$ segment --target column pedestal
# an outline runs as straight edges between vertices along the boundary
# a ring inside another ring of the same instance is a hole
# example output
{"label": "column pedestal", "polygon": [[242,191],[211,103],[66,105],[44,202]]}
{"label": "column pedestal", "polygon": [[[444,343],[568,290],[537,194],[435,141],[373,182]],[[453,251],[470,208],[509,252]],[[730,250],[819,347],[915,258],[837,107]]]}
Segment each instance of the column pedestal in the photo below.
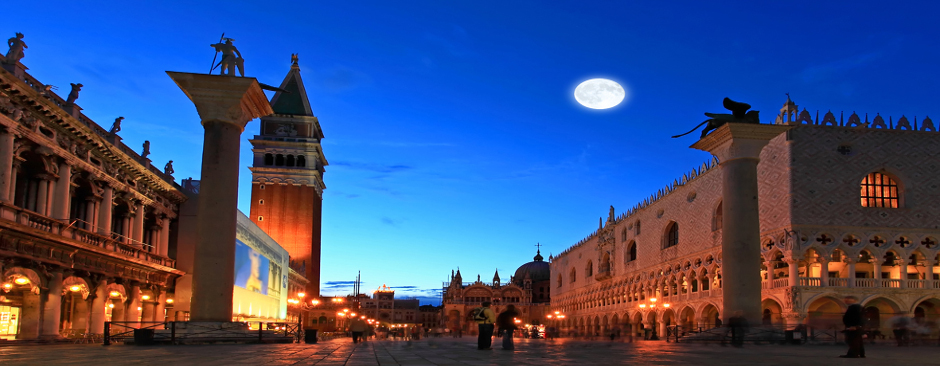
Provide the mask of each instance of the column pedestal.
{"label": "column pedestal", "polygon": [[237,211],[240,136],[249,120],[274,113],[267,99],[255,78],[171,72],[167,72],[194,104],[199,114],[205,130],[197,221],[197,238],[194,252],[192,298],[190,320],[197,322],[232,322],[232,289],[234,285],[235,235]]}
{"label": "column pedestal", "polygon": [[109,295],[109,292],[107,288],[107,280],[102,279],[102,280],[97,281],[95,293],[95,297],[92,301],[88,326],[88,333],[97,334],[103,334],[104,330],[105,316],[105,305]]}
{"label": "column pedestal", "polygon": [[760,228],[758,198],[758,172],[757,168],[761,151],[772,139],[791,128],[791,126],[732,123],[726,123],[690,147],[710,152],[718,158],[722,176],[722,213],[723,217],[722,240],[722,278],[723,308],[721,315],[726,325],[734,311],[741,311],[750,324],[760,324],[761,316],[761,304],[760,253]]}

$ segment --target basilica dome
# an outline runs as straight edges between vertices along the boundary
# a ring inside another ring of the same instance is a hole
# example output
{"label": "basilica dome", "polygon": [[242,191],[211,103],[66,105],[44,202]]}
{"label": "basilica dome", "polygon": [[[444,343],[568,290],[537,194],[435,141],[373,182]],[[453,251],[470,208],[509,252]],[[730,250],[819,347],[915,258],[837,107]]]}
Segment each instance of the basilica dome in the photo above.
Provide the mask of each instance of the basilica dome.
{"label": "basilica dome", "polygon": [[515,272],[513,278],[513,282],[519,285],[521,285],[526,277],[527,273],[533,283],[550,280],[550,263],[543,261],[543,258],[538,251],[537,254],[534,258],[534,261],[526,263],[519,267]]}

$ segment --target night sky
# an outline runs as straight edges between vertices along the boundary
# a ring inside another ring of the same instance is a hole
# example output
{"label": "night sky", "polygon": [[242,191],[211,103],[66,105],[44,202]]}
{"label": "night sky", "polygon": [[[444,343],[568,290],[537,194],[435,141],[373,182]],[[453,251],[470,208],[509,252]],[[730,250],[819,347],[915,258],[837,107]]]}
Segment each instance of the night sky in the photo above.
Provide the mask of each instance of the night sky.
{"label": "night sky", "polygon": [[[202,130],[195,108],[164,71],[207,72],[222,31],[232,38],[246,60],[246,74],[278,86],[290,68],[290,53],[298,53],[311,105],[326,135],[322,145],[328,160],[323,215],[323,294],[347,294],[358,269],[366,291],[387,283],[402,295],[437,303],[441,285],[459,265],[465,280],[491,279],[496,268],[505,282],[518,266],[533,259],[538,242],[546,259],[588,235],[613,204],[619,214],[711,157],[706,153],[688,148],[698,134],[670,139],[705,119],[703,112],[723,113],[722,97],[748,102],[771,124],[789,92],[795,102],[814,116],[827,111],[914,118],[940,117],[937,27],[938,2],[883,2],[735,2],[722,9],[700,1],[641,4],[623,1],[564,2],[528,1],[329,2],[154,2],[25,1],[5,6],[0,37],[25,32],[28,48],[22,61],[41,82],[58,86],[60,95],[67,96],[70,82],[85,84],[77,104],[106,129],[117,115],[126,117],[121,136],[134,149],[149,139],[155,166],[173,159],[177,178],[200,177]],[[595,77],[611,78],[628,88],[628,98],[619,107],[598,111],[579,106],[571,95],[578,82]],[[250,194],[250,137],[259,131],[257,121],[248,124],[242,143],[239,208],[247,213]]]}

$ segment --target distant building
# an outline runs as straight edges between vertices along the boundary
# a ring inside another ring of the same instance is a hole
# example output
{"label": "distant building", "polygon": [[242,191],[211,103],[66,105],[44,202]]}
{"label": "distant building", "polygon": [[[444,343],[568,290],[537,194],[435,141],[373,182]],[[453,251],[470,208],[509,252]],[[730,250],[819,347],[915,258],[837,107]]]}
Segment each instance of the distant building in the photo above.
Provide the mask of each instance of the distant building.
{"label": "distant building", "polygon": [[426,329],[430,329],[439,327],[443,327],[442,314],[443,306],[425,305],[421,305],[419,308],[418,323]]}
{"label": "distant building", "polygon": [[419,309],[419,299],[394,299],[395,291],[384,285],[373,292],[372,298],[366,298],[361,301],[361,307],[360,311],[368,317],[377,320],[383,325],[415,325],[421,323],[418,317]]}
{"label": "distant building", "polygon": [[461,274],[459,270],[451,275],[451,281],[443,284],[443,325],[453,331],[458,329],[465,333],[474,334],[478,331],[474,321],[468,318],[470,311],[487,301],[492,303],[491,308],[498,314],[509,304],[514,305],[520,314],[517,318],[527,324],[545,324],[549,313],[550,293],[550,266],[538,251],[533,261],[524,264],[517,269],[508,283],[502,284],[497,270],[491,283],[480,282],[479,274],[476,282],[463,282]]}

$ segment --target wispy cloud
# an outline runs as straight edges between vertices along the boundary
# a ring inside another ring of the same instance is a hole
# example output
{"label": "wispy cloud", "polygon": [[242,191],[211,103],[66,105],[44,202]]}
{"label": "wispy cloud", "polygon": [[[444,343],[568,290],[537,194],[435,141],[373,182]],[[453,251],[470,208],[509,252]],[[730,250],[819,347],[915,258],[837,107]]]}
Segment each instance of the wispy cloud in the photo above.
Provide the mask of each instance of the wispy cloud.
{"label": "wispy cloud", "polygon": [[350,168],[351,169],[387,174],[408,171],[414,169],[412,166],[401,164],[393,164],[389,165],[381,164],[357,162],[345,161],[332,162],[331,165]]}
{"label": "wispy cloud", "polygon": [[395,227],[398,227],[401,222],[401,220],[397,220],[387,217],[383,217],[382,216],[381,221],[383,224]]}
{"label": "wispy cloud", "polygon": [[[323,288],[332,290],[352,288],[356,281],[328,281],[323,284]],[[360,282],[361,284],[366,282]]]}
{"label": "wispy cloud", "polygon": [[801,73],[801,77],[804,82],[817,82],[825,80],[842,73],[862,67],[876,60],[882,56],[883,51],[877,51],[875,52],[863,53],[825,63],[810,66],[804,69]]}

